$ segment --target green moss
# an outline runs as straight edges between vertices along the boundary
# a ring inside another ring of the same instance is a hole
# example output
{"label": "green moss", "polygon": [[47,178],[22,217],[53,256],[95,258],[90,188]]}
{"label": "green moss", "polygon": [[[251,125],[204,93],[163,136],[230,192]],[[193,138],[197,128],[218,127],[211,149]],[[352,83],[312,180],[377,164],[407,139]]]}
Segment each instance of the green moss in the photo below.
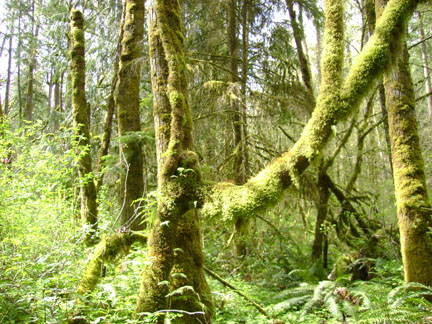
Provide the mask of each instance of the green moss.
{"label": "green moss", "polygon": [[174,90],[169,92],[169,99],[171,106],[175,106],[184,105],[183,101],[184,99],[182,94],[177,91]]}
{"label": "green moss", "polygon": [[119,233],[116,233],[109,236],[104,236],[96,247],[83,276],[77,289],[77,294],[84,295],[91,292],[97,285],[104,270],[104,263],[109,262],[113,262],[119,255],[128,253],[130,247],[134,242],[138,241],[145,244],[147,239],[146,236],[139,232],[123,232]]}
{"label": "green moss", "polygon": [[73,110],[74,126],[76,130],[77,152],[80,156],[78,167],[79,175],[82,180],[87,179],[81,182],[80,194],[81,196],[81,222],[84,228],[90,227],[93,231],[87,231],[86,239],[86,243],[91,244],[94,242],[93,233],[95,233],[97,228],[97,216],[96,189],[92,180],[92,160],[88,148],[90,144],[89,117],[89,107],[87,103],[85,89],[85,47],[84,43],[83,16],[81,12],[74,10],[71,15],[71,48],[69,52],[70,58],[70,73],[72,88],[72,106]]}
{"label": "green moss", "polygon": [[205,203],[202,211],[205,217],[222,217],[223,220],[232,222],[240,218],[247,218],[252,216],[261,210],[277,202],[284,191],[284,186],[281,180],[280,172],[284,167],[286,163],[285,158],[280,158],[271,165],[249,180],[245,185],[239,186],[226,182],[218,184],[212,188],[211,194],[207,195],[210,198]]}

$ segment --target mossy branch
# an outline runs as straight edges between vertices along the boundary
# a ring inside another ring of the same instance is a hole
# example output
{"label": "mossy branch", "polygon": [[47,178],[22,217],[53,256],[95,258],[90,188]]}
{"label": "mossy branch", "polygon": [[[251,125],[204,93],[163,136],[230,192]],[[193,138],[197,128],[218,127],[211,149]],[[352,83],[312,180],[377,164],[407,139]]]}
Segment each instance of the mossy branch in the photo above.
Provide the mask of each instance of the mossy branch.
{"label": "mossy branch", "polygon": [[[203,212],[206,217],[218,217],[228,220],[234,220],[240,217],[250,217],[262,210],[277,203],[282,195],[284,190],[297,181],[299,176],[319,154],[332,136],[332,126],[344,119],[350,114],[357,110],[362,100],[374,85],[376,80],[391,66],[391,57],[399,42],[396,38],[402,34],[408,18],[420,1],[410,0],[391,0],[386,7],[382,17],[378,21],[375,33],[357,58],[341,88],[340,95],[325,81],[330,77],[323,76],[323,82],[330,88],[321,87],[321,92],[318,98],[317,105],[312,116],[299,139],[292,149],[285,153],[251,179],[245,185],[237,186],[230,183],[220,183],[211,188],[207,195],[207,200],[203,208]],[[341,19],[338,13],[334,10],[327,13],[327,19]],[[325,47],[331,45],[333,38],[327,36]],[[331,82],[335,85],[338,77],[333,77]],[[329,63],[333,52],[326,56]],[[323,66],[327,63],[323,59]],[[329,32],[328,26],[325,32]]]}
{"label": "mossy branch", "polygon": [[84,295],[91,292],[96,286],[100,279],[103,269],[104,263],[109,262],[113,262],[118,256],[121,253],[127,254],[130,246],[135,242],[139,242],[143,244],[147,244],[147,236],[141,232],[130,231],[126,232],[115,233],[109,236],[104,236],[100,242],[96,247],[92,257],[89,262],[85,272],[77,289],[77,293],[80,295]]}

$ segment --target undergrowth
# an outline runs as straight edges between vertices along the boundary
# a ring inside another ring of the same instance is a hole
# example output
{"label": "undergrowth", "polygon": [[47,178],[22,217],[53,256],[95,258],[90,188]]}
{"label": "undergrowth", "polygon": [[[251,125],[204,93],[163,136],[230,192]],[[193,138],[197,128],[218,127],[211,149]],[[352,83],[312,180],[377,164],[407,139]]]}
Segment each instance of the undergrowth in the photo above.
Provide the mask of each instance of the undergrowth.
{"label": "undergrowth", "polygon": [[[79,313],[86,323],[138,323],[134,311],[143,265],[148,262],[145,249],[138,245],[133,246],[129,254],[111,265],[107,265],[98,287],[84,303],[75,303],[83,296],[77,296],[75,291],[86,264],[92,253],[92,248],[85,248],[77,219],[79,205],[75,169],[77,158],[70,146],[68,132],[61,132],[64,137],[55,139],[52,135],[38,135],[37,127],[13,132],[6,128],[2,130],[3,141],[0,145],[0,157],[3,162],[0,166],[0,295],[0,323],[65,323]],[[296,238],[298,243],[289,245],[279,240],[275,243],[273,235],[258,236],[253,239],[259,253],[255,257],[252,253],[238,265],[232,262],[228,252],[220,250],[221,242],[207,233],[205,252],[207,264],[238,289],[262,306],[272,316],[287,323],[432,323],[432,303],[426,300],[424,296],[432,296],[431,288],[413,284],[403,285],[401,262],[396,260],[376,259],[373,280],[351,282],[344,274],[333,280],[318,280],[324,276],[318,273],[298,251],[305,251],[304,240]],[[268,319],[242,297],[238,296],[232,289],[209,277],[209,281],[216,306],[215,324],[229,324],[246,323],[250,324],[269,323]],[[112,206],[103,191],[101,195],[100,230],[106,233],[113,229],[110,222]],[[168,314],[172,318],[180,315]]]}

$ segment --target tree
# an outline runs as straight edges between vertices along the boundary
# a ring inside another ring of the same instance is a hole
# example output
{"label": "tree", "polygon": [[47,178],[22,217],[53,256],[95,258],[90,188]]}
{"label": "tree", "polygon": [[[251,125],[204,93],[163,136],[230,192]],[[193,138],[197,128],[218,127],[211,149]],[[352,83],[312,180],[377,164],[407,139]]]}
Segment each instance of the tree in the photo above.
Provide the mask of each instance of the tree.
{"label": "tree", "polygon": [[[27,83],[26,104],[24,112],[24,119],[28,121],[32,121],[33,117],[33,108],[34,86],[34,76],[36,65],[36,59],[37,47],[40,25],[39,21],[35,20],[39,18],[35,15],[36,9],[36,0],[33,0],[32,5],[32,18],[31,37],[29,46],[28,69],[27,79]],[[39,6],[43,5],[42,4],[42,0],[39,1]]]}
{"label": "tree", "polygon": [[141,229],[145,227],[144,221],[141,217],[139,207],[141,203],[139,199],[143,197],[144,192],[143,173],[143,160],[142,149],[139,134],[141,130],[139,111],[139,93],[142,47],[141,42],[143,38],[144,28],[144,0],[131,0],[125,2],[125,19],[123,27],[123,35],[117,83],[114,98],[117,111],[118,125],[118,131],[120,138],[120,160],[123,170],[121,181],[120,197],[122,206],[120,217],[120,224],[131,229]]}
{"label": "tree", "polygon": [[[183,37],[181,31],[180,7],[178,0],[154,0],[149,3],[149,39],[152,76],[152,85],[154,97],[154,110],[158,172],[158,203],[156,219],[154,219],[149,240],[149,253],[152,263],[144,269],[137,307],[137,311],[155,313],[162,310],[171,309],[179,310],[184,315],[175,322],[182,323],[199,323],[210,319],[213,313],[210,291],[204,276],[200,223],[197,210],[202,204],[201,179],[198,157],[194,150],[192,138],[192,124],[187,87],[186,66],[183,50]],[[159,313],[159,320],[163,322],[164,313]]]}
{"label": "tree", "polygon": [[4,115],[7,116],[9,111],[9,104],[10,92],[11,76],[12,58],[13,42],[13,38],[14,22],[11,23],[9,39],[8,60],[7,76],[6,83],[5,92],[4,111]]}
{"label": "tree", "polygon": [[426,83],[426,92],[428,109],[429,115],[429,119],[432,119],[432,89],[430,72],[429,65],[429,61],[430,61],[425,42],[425,35],[422,15],[420,11],[418,11],[417,14],[419,22],[419,30],[421,37],[421,49],[423,64],[423,70]]}
{"label": "tree", "polygon": [[82,13],[77,10],[73,10],[71,14],[71,30],[70,35],[71,41],[70,60],[71,58],[70,71],[72,82],[72,103],[74,122],[74,126],[76,130],[76,142],[79,159],[79,167],[78,167],[80,179],[81,213],[81,222],[83,226],[89,226],[86,229],[86,239],[87,243],[92,243],[97,226],[97,204],[96,199],[97,195],[92,170],[92,160],[90,152],[89,110],[89,106],[86,99],[85,88],[85,56],[84,21]]}
{"label": "tree", "polygon": [[[221,183],[213,187],[213,191],[203,208],[204,213],[209,216],[233,220],[243,217],[250,217],[259,211],[277,202],[286,188],[293,184],[298,183],[299,176],[319,154],[322,149],[328,142],[332,135],[332,126],[358,109],[361,101],[385,70],[390,67],[392,54],[396,49],[400,36],[403,32],[407,20],[419,2],[410,0],[400,1],[393,0],[389,2],[377,24],[374,34],[357,58],[342,84],[340,74],[343,51],[341,47],[341,34],[337,29],[333,30],[338,24],[331,24],[326,28],[325,51],[322,64],[328,71],[322,71],[323,79],[316,107],[300,138],[292,148],[242,186],[238,186],[228,183]],[[337,19],[341,4],[337,1],[326,1],[326,11],[327,19]]]}
{"label": "tree", "polygon": [[[409,68],[409,57],[405,38],[406,26],[402,28],[398,39],[399,51],[395,52],[391,59],[395,61],[392,69],[384,73],[384,83],[390,133],[397,211],[401,243],[401,248],[404,267],[404,274],[406,283],[415,282],[430,286],[432,285],[432,271],[429,265],[432,263],[431,234],[432,223],[431,210],[426,184],[423,159],[418,136],[417,123],[415,116],[415,96],[413,84]],[[378,18],[387,2],[383,0],[376,0],[376,11]]]}

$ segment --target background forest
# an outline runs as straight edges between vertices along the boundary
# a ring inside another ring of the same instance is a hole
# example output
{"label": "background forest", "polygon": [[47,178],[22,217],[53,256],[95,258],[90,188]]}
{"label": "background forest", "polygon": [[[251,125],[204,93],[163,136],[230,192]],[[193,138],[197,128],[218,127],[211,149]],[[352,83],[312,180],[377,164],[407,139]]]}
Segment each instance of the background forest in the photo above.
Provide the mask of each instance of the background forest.
{"label": "background forest", "polygon": [[[394,168],[387,115],[389,74],[375,82],[355,113],[331,127],[332,139],[301,175],[289,174],[291,186],[276,199],[244,217],[228,217],[229,212],[213,212],[210,202],[201,203],[195,192],[184,193],[193,204],[185,213],[204,207],[200,217],[201,233],[185,232],[184,237],[196,236],[204,254],[204,268],[213,301],[211,307],[194,285],[184,284],[190,274],[180,270],[170,274],[172,282],[157,281],[157,289],[176,284],[166,295],[170,306],[153,312],[140,305],[144,292],[139,292],[144,268],[154,265],[157,228],[169,228],[172,224],[163,217],[163,202],[171,180],[183,188],[191,188],[194,181],[209,187],[219,183],[222,189],[244,185],[254,175],[271,165],[300,139],[320,97],[331,82],[324,82],[326,65],[323,54],[325,17],[324,2],[309,0],[200,0],[180,1],[182,29],[176,32],[184,51],[186,82],[172,82],[172,74],[164,79],[164,67],[174,70],[162,45],[163,21],[159,19],[158,3],[177,3],[171,0],[146,1],[146,19],[133,12],[140,1],[126,0],[3,0],[0,7],[0,323],[210,323],[209,314],[213,313],[212,323],[432,323],[431,262],[428,269],[420,269],[430,278],[418,283],[404,274],[398,220],[399,203],[395,199]],[[417,6],[407,26],[406,39],[426,185],[432,186],[432,98],[431,75],[432,19],[430,1]],[[184,156],[195,150],[201,171],[196,170],[195,155],[183,157],[165,181],[161,161],[170,161],[169,149],[163,148],[165,117],[156,107],[165,100],[176,106],[182,101],[171,93],[164,100],[156,85],[168,91],[174,85],[189,95],[185,105],[191,108],[183,126],[193,149],[185,143]],[[340,73],[344,79],[374,31],[376,10],[374,0],[343,1],[343,66]],[[203,317],[190,321],[189,294],[198,295]],[[173,259],[188,253],[188,245],[177,236]],[[127,27],[138,23],[144,30],[137,36]],[[250,197],[234,191],[229,203]],[[422,207],[432,223],[428,200]]]}

